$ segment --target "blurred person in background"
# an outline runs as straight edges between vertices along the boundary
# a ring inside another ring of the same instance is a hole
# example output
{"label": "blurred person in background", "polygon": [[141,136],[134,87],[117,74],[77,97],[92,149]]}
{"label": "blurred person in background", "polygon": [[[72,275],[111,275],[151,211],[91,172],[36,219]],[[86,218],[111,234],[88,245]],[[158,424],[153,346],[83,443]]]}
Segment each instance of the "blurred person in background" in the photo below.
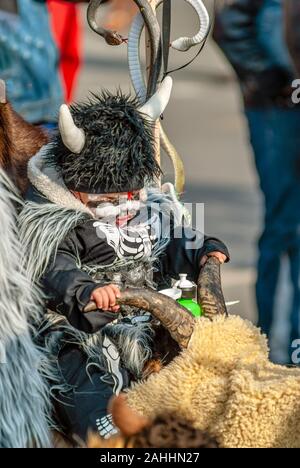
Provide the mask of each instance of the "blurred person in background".
{"label": "blurred person in background", "polygon": [[[293,105],[291,97],[292,91],[291,84],[295,78],[294,71],[287,48],[284,34],[283,5],[281,0],[222,0],[218,3],[214,35],[215,39],[234,69],[240,82],[256,165],[265,202],[265,223],[263,232],[259,242],[259,255],[256,294],[259,316],[259,325],[268,336],[272,338],[272,330],[275,325],[274,314],[277,305],[275,300],[281,266],[281,259],[285,256],[289,261],[289,274],[292,291],[290,314],[290,341],[285,350],[277,350],[271,346],[271,358],[275,361],[284,362],[291,359],[293,342],[300,337],[300,287],[299,283],[300,269],[300,108]],[[289,307],[288,297],[284,304]]]}
{"label": "blurred person in background", "polygon": [[[79,65],[79,28],[78,19],[72,3],[78,3],[78,0],[61,1],[57,0],[50,0],[48,5],[46,0],[0,0],[0,78],[6,81],[8,98],[17,112],[18,112],[29,122],[51,128],[56,125],[58,110],[62,102],[71,98],[74,84]],[[48,6],[51,10],[54,32],[62,51],[60,63],[60,54],[52,33]]]}
{"label": "blurred person in background", "polygon": [[284,0],[285,6],[286,32],[287,42],[291,56],[293,60],[295,68],[297,72],[297,78],[300,79],[300,23],[300,4],[299,0]]}

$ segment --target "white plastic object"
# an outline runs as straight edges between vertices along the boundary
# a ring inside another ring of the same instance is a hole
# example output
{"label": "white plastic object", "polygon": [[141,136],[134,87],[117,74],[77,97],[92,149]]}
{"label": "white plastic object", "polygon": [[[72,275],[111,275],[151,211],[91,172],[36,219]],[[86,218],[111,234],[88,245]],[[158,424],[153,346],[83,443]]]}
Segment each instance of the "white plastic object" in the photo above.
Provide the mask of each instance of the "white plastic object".
{"label": "white plastic object", "polygon": [[174,287],[182,290],[185,289],[190,289],[195,287],[195,284],[187,279],[187,274],[180,274],[179,276],[180,280],[175,283]]}
{"label": "white plastic object", "polygon": [[181,290],[174,287],[174,288],[167,289],[159,291],[159,293],[166,296],[171,298],[176,301],[180,299],[182,295],[182,294]]}

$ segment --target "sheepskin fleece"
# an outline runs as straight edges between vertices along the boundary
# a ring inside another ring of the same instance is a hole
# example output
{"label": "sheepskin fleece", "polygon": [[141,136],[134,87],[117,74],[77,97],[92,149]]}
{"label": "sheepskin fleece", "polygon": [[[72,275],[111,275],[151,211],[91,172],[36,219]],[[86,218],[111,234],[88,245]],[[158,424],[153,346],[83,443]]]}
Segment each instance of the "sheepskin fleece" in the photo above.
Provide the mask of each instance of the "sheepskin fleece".
{"label": "sheepskin fleece", "polygon": [[47,386],[38,371],[46,365],[44,354],[35,346],[31,338],[34,331],[29,324],[39,318],[43,310],[40,304],[40,294],[32,285],[31,278],[27,276],[22,264],[25,255],[17,233],[15,206],[22,204],[13,186],[4,172],[0,169],[0,448],[50,447],[50,437],[47,417],[50,413],[50,405]]}
{"label": "sheepskin fleece", "polygon": [[129,405],[144,415],[155,417],[163,411],[175,413],[186,418],[198,429],[207,430],[216,436],[221,446],[227,448],[300,447],[300,369],[290,369],[272,364],[268,359],[268,347],[266,338],[249,322],[235,316],[227,318],[219,317],[212,322],[207,319],[199,319],[188,348],[158,374],[153,374],[148,381],[138,384],[128,392]]}

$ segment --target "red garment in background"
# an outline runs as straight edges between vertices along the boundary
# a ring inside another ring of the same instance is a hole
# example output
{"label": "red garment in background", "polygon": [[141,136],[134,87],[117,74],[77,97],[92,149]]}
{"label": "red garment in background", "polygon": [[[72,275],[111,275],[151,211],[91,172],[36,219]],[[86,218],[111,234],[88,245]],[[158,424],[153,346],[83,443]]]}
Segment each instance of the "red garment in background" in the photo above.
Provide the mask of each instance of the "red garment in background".
{"label": "red garment in background", "polygon": [[81,39],[81,27],[79,14],[77,5],[60,0],[47,0],[51,21],[53,33],[60,53],[60,70],[65,93],[65,100],[67,103],[71,101],[74,93],[81,64],[81,48],[82,44]]}

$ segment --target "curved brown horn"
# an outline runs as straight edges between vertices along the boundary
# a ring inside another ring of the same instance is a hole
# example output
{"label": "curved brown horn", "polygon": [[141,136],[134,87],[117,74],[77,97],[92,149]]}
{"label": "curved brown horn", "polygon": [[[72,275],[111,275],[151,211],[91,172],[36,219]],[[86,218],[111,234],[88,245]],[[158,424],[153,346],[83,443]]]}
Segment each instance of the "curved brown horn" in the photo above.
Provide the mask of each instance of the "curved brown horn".
{"label": "curved brown horn", "polygon": [[201,270],[198,281],[198,301],[203,311],[205,317],[212,318],[217,315],[228,315],[221,284],[220,263],[218,259],[211,256]]}
{"label": "curved brown horn", "polygon": [[[156,292],[150,289],[126,289],[121,292],[121,296],[118,300],[118,304],[122,305],[127,305],[139,308],[149,312],[162,323],[163,326],[167,329],[174,340],[178,343],[181,348],[185,348],[187,347],[193,332],[195,323],[195,319],[189,311],[181,306],[172,299]],[[91,302],[87,306],[84,310],[84,314],[93,311],[97,308],[96,304]]]}

